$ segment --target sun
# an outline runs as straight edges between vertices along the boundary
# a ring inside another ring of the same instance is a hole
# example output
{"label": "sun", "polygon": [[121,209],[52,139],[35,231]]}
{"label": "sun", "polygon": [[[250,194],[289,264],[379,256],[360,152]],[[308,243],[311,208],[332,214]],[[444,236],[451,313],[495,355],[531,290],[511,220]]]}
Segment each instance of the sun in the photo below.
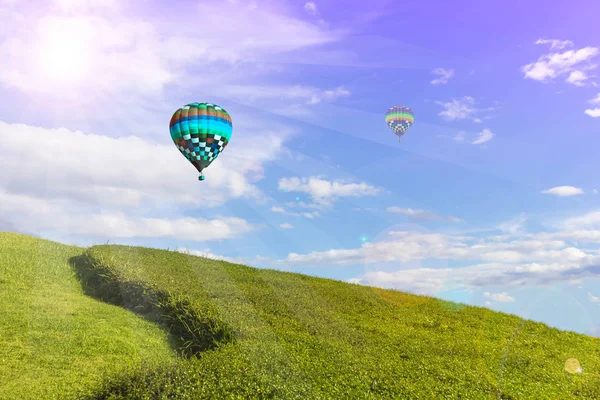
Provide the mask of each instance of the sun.
{"label": "sun", "polygon": [[90,76],[93,64],[92,59],[93,32],[90,26],[80,19],[74,18],[68,18],[50,17],[41,22],[39,28],[39,44],[37,56],[37,65],[39,74],[45,79],[64,84],[73,84],[82,82]]}

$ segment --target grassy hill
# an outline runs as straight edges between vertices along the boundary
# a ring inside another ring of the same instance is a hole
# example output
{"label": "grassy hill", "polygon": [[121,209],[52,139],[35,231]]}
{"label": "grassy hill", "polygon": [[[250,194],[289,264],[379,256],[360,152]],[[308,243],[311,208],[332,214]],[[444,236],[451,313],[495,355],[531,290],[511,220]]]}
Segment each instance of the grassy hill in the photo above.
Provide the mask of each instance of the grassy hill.
{"label": "grassy hill", "polygon": [[[247,267],[164,250],[110,245],[79,248],[10,233],[0,233],[0,399],[214,399],[218,398],[345,399],[371,398],[404,399],[600,399],[600,340],[484,309],[413,295],[289,273]],[[565,361],[576,357],[584,371],[573,375],[565,371]]]}

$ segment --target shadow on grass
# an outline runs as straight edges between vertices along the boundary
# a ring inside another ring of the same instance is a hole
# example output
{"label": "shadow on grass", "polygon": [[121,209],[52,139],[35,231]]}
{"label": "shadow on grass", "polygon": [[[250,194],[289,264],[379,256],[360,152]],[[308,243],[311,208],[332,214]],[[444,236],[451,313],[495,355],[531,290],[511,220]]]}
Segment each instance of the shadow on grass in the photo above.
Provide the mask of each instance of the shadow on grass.
{"label": "shadow on grass", "polygon": [[189,298],[174,296],[168,292],[162,291],[140,282],[122,281],[111,268],[91,258],[87,253],[78,256],[70,257],[69,261],[82,285],[85,294],[101,301],[122,307],[135,313],[156,324],[170,333],[170,346],[180,354],[186,357],[193,357],[204,351],[215,348],[222,344],[233,342],[234,338],[233,330],[226,324],[209,316],[201,316],[194,308]]}

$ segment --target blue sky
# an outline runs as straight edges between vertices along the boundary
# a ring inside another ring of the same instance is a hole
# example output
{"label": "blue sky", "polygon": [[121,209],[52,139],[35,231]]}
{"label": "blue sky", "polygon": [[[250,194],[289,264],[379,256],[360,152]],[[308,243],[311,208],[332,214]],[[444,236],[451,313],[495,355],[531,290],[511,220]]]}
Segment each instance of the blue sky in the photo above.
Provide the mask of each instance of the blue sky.
{"label": "blue sky", "polygon": [[[600,217],[597,149],[600,145],[600,28],[593,17],[600,12],[600,5],[571,5],[563,10],[541,1],[406,1],[337,2],[187,1],[168,7],[159,1],[53,0],[41,7],[19,0],[0,0],[0,168],[6,172],[0,179],[0,228],[82,245],[109,242],[175,249],[249,264],[430,295],[512,313],[564,329],[600,336]],[[234,119],[231,144],[205,172],[206,181],[198,183],[196,170],[181,156],[169,137],[168,122],[176,108],[193,101],[219,103]],[[396,104],[412,107],[416,121],[400,144],[384,121],[385,111]]]}

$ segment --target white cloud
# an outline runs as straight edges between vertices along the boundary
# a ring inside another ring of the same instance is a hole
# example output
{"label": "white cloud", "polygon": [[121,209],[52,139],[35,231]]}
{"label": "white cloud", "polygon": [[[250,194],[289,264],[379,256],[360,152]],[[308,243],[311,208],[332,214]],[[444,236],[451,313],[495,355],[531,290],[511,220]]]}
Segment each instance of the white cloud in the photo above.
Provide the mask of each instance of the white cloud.
{"label": "white cloud", "polygon": [[568,83],[572,84],[579,87],[584,86],[584,82],[588,80],[588,77],[585,72],[576,70],[578,71],[572,71],[569,75],[565,81]]}
{"label": "white cloud", "polygon": [[600,105],[600,93],[598,93],[596,97],[593,99],[589,100],[589,103],[593,104]]}
{"label": "white cloud", "polygon": [[451,216],[447,217],[440,216],[432,212],[428,211],[409,208],[404,208],[393,206],[387,208],[386,211],[393,213],[401,214],[417,220],[436,220],[452,222],[460,222],[463,221],[459,218]]}
{"label": "white cloud", "polygon": [[304,254],[290,253],[283,262],[284,264],[315,265],[321,265],[325,264],[330,265],[348,265],[362,261],[364,254],[361,249],[333,249],[328,251],[318,252],[312,252],[308,254]]}
{"label": "white cloud", "polygon": [[325,90],[320,94],[313,95],[310,100],[309,104],[319,104],[322,100],[331,101],[339,97],[346,97],[350,95],[350,92],[342,86],[340,86],[332,90]]}
{"label": "white cloud", "polygon": [[169,139],[166,144],[157,144],[133,136],[114,138],[63,129],[47,129],[18,124],[8,124],[0,121],[0,169],[6,171],[21,171],[18,180],[11,174],[0,174],[0,187],[8,187],[13,192],[49,198],[71,198],[106,207],[113,206],[141,207],[150,203],[155,205],[172,204],[214,207],[230,199],[243,197],[258,199],[264,197],[259,189],[249,183],[244,173],[246,168],[276,159],[283,146],[282,142],[288,133],[282,128],[281,133],[265,131],[260,134],[265,138],[260,143],[242,136],[234,138],[222,155],[205,170],[206,181],[198,182],[196,170],[179,152]]}
{"label": "white cloud", "polygon": [[[61,96],[73,97],[80,92],[93,90],[98,92],[95,96],[111,91],[123,89],[132,89],[138,92],[154,93],[174,80],[176,75],[169,65],[169,55],[159,48],[164,44],[159,38],[155,28],[150,24],[140,21],[127,21],[120,18],[113,20],[90,16],[77,16],[47,15],[37,20],[30,20],[31,30],[27,36],[13,36],[0,44],[0,55],[12,61],[0,73],[0,81],[30,93],[42,93],[52,97],[53,92],[61,90]],[[73,79],[74,74],[78,79]]]}
{"label": "white cloud", "polygon": [[572,186],[558,186],[543,191],[540,193],[546,194],[550,194],[561,197],[566,197],[580,195],[584,193],[583,189]]}
{"label": "white cloud", "polygon": [[[359,283],[430,294],[442,290],[458,290],[501,286],[512,287],[545,285],[560,282],[574,282],[600,276],[600,251],[579,249],[569,242],[584,239],[600,243],[600,232],[565,231],[532,234],[520,233],[479,238],[451,235],[404,231],[388,233],[388,237],[378,241],[366,243],[359,248],[333,249],[322,251],[314,251],[306,254],[290,253],[285,259],[273,262],[277,264],[290,264],[312,266],[374,265],[378,270],[368,271],[355,280]],[[443,262],[438,268],[414,268],[415,262],[419,263],[425,260]],[[450,268],[445,266],[450,259],[466,266]],[[412,265],[398,270],[392,270],[404,265]],[[498,296],[496,300],[509,298]]]}
{"label": "white cloud", "polygon": [[427,268],[405,269],[390,272],[381,270],[366,273],[357,279],[359,283],[383,287],[389,287],[424,294],[433,294],[442,290],[459,290],[500,286],[516,287],[525,286],[538,286],[564,282],[573,276],[598,277],[600,257],[589,256],[584,259],[566,264],[562,263],[543,263],[533,262],[517,264],[500,262],[475,264],[468,267],[454,268]]}
{"label": "white cloud", "polygon": [[471,143],[474,144],[482,144],[487,142],[491,140],[495,135],[488,129],[484,129],[483,131],[479,133],[479,137]]}
{"label": "white cloud", "polygon": [[381,193],[381,189],[370,185],[364,182],[358,183],[348,183],[339,180],[335,181],[326,180],[318,176],[314,176],[309,178],[304,178],[292,177],[280,179],[278,184],[280,190],[292,192],[301,192],[309,194],[316,203],[325,204],[329,204],[338,198],[343,197],[353,197],[374,196]]}
{"label": "white cloud", "polygon": [[600,211],[592,211],[587,213],[580,216],[567,218],[563,222],[560,226],[562,228],[566,231],[572,232],[576,230],[585,229],[600,229]]}
{"label": "white cloud", "polygon": [[320,213],[316,211],[310,212],[292,212],[288,211],[282,207],[280,206],[274,206],[271,208],[271,212],[284,214],[287,215],[299,217],[304,217],[309,219],[313,219],[319,217]]}
{"label": "white cloud", "polygon": [[[579,229],[577,230],[573,230],[566,232],[562,232],[553,234],[553,237],[558,238],[556,239],[570,240],[578,242],[596,243],[600,243],[600,229]],[[594,221],[584,221],[592,225]],[[565,221],[565,226],[569,226],[569,222]],[[574,226],[576,226],[576,223],[572,221],[570,223]],[[596,226],[600,226],[599,225],[596,221]]]}
{"label": "white cloud", "polygon": [[536,62],[525,65],[521,69],[526,79],[531,79],[542,82],[546,82],[563,75],[570,74],[566,82],[578,85],[582,84],[582,80],[585,75],[584,71],[588,70],[595,69],[596,65],[591,63],[592,58],[599,54],[599,49],[594,47],[586,47],[578,50],[570,50],[560,53],[552,53],[541,56]]}
{"label": "white cloud", "polygon": [[593,295],[592,294],[591,292],[588,292],[589,301],[593,303],[600,303],[600,298]]}
{"label": "white cloud", "polygon": [[499,293],[494,293],[484,292],[484,297],[493,299],[494,300],[500,302],[514,302],[515,298],[509,295],[505,292]]}
{"label": "white cloud", "polygon": [[326,208],[324,204],[307,203],[302,201],[298,201],[296,202],[286,202],[285,205],[289,207],[307,208],[310,209],[323,210]]}
{"label": "white cloud", "polygon": [[310,1],[304,4],[304,8],[306,12],[314,16],[316,16],[318,13],[317,6],[314,2]]}
{"label": "white cloud", "polygon": [[487,300],[484,304],[487,306],[491,306],[492,303],[488,301]]}
{"label": "white cloud", "polygon": [[293,229],[293,225],[292,225],[288,223],[283,223],[278,226],[282,229]]}
{"label": "white cloud", "polygon": [[591,109],[587,109],[585,110],[585,114],[590,116],[596,118],[600,117],[600,93],[598,93],[596,97],[588,101],[590,103],[597,106],[597,107]]}
{"label": "white cloud", "polygon": [[390,232],[391,240],[365,243],[362,247],[353,249],[333,249],[325,251],[317,251],[305,254],[290,253],[286,259],[280,262],[315,266],[322,265],[348,265],[365,262],[371,263],[401,261],[405,262],[423,257],[442,258],[447,258],[451,256],[461,256],[463,251],[459,242],[455,249],[450,243],[456,243],[456,239],[440,234],[424,234],[413,232]]}
{"label": "white cloud", "polygon": [[437,214],[430,212],[422,210],[418,210],[410,208],[404,208],[398,207],[392,206],[394,207],[389,207],[385,210],[392,213],[397,213],[412,217],[428,219],[438,219],[440,218]]}
{"label": "white cloud", "polygon": [[[314,97],[324,102],[348,95],[345,88],[308,88],[307,94],[297,100],[280,94],[295,87],[280,89],[256,82],[267,82],[274,73],[283,71],[288,61],[298,59],[297,51],[307,58],[315,52],[326,53],[330,52],[311,48],[340,40],[348,31],[332,30],[314,21],[306,21],[289,13],[278,4],[268,3],[253,7],[242,2],[209,3],[195,3],[186,8],[166,7],[159,16],[140,18],[125,2],[94,0],[63,0],[67,10],[60,5],[46,8],[44,13],[34,12],[35,5],[16,6],[0,15],[0,58],[6,61],[0,69],[0,86],[23,91],[29,98],[26,106],[45,109],[44,113],[27,113],[20,115],[19,122],[35,125],[47,120],[53,120],[60,126],[111,135],[122,133],[144,137],[162,138],[165,133],[165,122],[181,103],[172,97],[190,93],[202,93],[203,99],[192,99],[188,101],[207,101],[212,98],[231,99],[245,105],[290,115],[309,116],[315,112],[308,105]],[[244,97],[244,93],[263,92],[267,88],[273,95],[267,104],[259,104]],[[241,111],[223,99],[225,109],[233,111],[234,125],[247,126],[240,116]],[[248,82],[255,86],[250,89],[235,87]],[[196,29],[199,18],[203,21],[201,30]],[[224,90],[233,85],[231,97]],[[287,104],[296,100],[307,105]]]}
{"label": "white cloud", "polygon": [[254,226],[242,218],[224,217],[219,217],[211,219],[188,217],[162,218],[140,216],[133,212],[129,213],[121,211],[91,211],[68,199],[48,200],[27,195],[10,194],[0,190],[0,201],[2,207],[0,211],[0,220],[4,222],[18,227],[19,231],[29,233],[49,232],[61,235],[78,236],[109,239],[142,237],[149,238],[170,238],[203,241],[218,240],[237,237],[256,230]]}
{"label": "white cloud", "polygon": [[[345,33],[324,30],[322,26],[282,14],[279,8],[263,4],[259,7],[243,6],[239,4],[202,2],[186,9],[184,13],[166,12],[156,19],[142,19],[128,15],[119,8],[117,1],[89,0],[85,1],[59,0],[59,5],[70,12],[27,13],[7,20],[7,26],[14,27],[9,38],[0,43],[0,57],[8,61],[0,71],[0,82],[30,93],[43,93],[46,97],[63,99],[67,96],[80,100],[82,94],[96,97],[129,89],[139,94],[156,94],[169,84],[201,84],[214,87],[217,80],[221,86],[232,75],[237,78],[248,70],[248,63],[274,60],[292,51],[339,40]],[[198,17],[202,20],[202,30],[197,30]],[[189,72],[190,66],[205,73]],[[234,68],[241,62],[245,63],[244,68]],[[80,75],[81,79],[74,81],[72,75]],[[16,28],[28,25],[26,30]],[[219,64],[209,69],[209,64]]]}
{"label": "white cloud", "polygon": [[475,115],[485,111],[490,111],[495,109],[492,107],[485,109],[474,108],[475,100],[472,96],[465,96],[459,99],[453,99],[448,102],[444,102],[436,101],[436,104],[442,106],[443,110],[438,115],[447,120],[451,121],[469,119],[474,122],[481,123],[482,119],[475,116]]}
{"label": "white cloud", "polygon": [[454,74],[454,70],[452,69],[447,70],[443,68],[437,68],[432,71],[432,73],[439,76],[435,79],[431,81],[432,86],[433,85],[442,84],[446,84],[449,80]]}
{"label": "white cloud", "polygon": [[449,102],[435,102],[441,106],[446,109],[437,114],[448,120],[459,120],[468,118],[477,111],[471,106],[475,103],[474,97],[466,96],[461,99],[453,99]]}
{"label": "white cloud", "polygon": [[560,50],[567,47],[571,47],[575,44],[571,41],[567,40],[545,39],[538,39],[535,44],[550,44],[550,49],[556,49]]}

